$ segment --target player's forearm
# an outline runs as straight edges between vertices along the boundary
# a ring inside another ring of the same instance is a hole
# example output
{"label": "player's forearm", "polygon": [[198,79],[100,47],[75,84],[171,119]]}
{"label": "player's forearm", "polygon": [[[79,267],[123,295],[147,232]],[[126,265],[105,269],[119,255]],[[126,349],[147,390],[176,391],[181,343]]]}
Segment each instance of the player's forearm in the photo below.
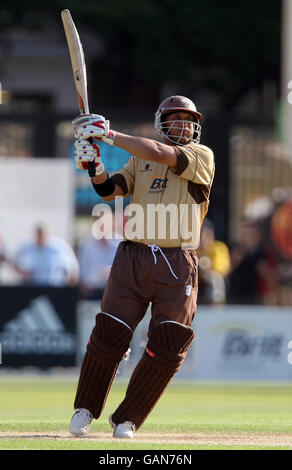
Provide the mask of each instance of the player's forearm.
{"label": "player's forearm", "polygon": [[167,145],[150,139],[128,135],[117,132],[114,141],[114,145],[124,149],[134,156],[145,160],[157,162],[165,164],[171,167],[175,167],[177,159],[176,152],[173,146]]}
{"label": "player's forearm", "polygon": [[105,182],[107,178],[107,174],[106,169],[105,171],[100,174],[101,175],[96,175],[92,178],[91,178],[93,183],[97,185],[100,184],[104,183]]}

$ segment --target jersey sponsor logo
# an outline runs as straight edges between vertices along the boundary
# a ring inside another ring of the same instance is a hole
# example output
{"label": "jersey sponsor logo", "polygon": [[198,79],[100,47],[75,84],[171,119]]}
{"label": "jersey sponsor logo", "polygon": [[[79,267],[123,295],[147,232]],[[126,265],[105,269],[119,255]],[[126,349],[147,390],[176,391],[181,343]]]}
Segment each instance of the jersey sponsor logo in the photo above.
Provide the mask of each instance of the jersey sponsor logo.
{"label": "jersey sponsor logo", "polygon": [[166,178],[154,178],[151,186],[150,189],[155,189],[159,190],[161,189],[165,189],[167,186],[168,179]]}

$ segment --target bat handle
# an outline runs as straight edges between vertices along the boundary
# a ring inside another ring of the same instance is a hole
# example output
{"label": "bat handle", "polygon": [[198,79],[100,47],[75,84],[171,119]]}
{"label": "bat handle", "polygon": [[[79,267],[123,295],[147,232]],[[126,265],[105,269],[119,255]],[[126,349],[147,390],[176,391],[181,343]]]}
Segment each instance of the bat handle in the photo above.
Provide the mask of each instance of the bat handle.
{"label": "bat handle", "polygon": [[[89,177],[94,177],[96,172],[95,162],[94,160],[90,162],[88,162],[88,171]],[[88,139],[91,144],[95,143],[94,142],[93,138],[89,138],[91,139]]]}
{"label": "bat handle", "polygon": [[88,162],[88,171],[89,177],[94,177],[96,172],[95,163],[95,161],[91,161],[93,162]]}

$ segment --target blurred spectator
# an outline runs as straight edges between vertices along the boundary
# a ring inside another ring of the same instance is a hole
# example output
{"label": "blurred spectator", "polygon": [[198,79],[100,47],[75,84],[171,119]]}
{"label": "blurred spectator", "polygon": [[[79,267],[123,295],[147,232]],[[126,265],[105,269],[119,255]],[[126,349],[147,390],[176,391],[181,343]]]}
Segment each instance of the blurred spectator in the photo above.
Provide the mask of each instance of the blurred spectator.
{"label": "blurred spectator", "polygon": [[6,256],[4,243],[2,238],[0,235],[0,269],[2,265],[6,260]]}
{"label": "blurred spectator", "polygon": [[229,272],[230,268],[230,259],[229,250],[226,244],[221,241],[215,239],[215,231],[214,226],[209,219],[205,219],[202,226],[201,233],[200,245],[197,251],[199,262],[199,286],[198,303],[203,304],[213,304],[224,303],[226,300],[226,290],[225,279]]}
{"label": "blurred spectator", "polygon": [[109,239],[105,238],[97,239],[91,236],[82,241],[79,246],[78,253],[78,258],[80,266],[80,291],[83,298],[93,299],[100,298],[100,290],[104,289],[107,281],[116,251],[118,245],[121,240]]}
{"label": "blurred spectator", "polygon": [[[3,285],[17,284],[19,280],[19,270],[12,259],[10,257],[7,251],[3,238],[0,235],[0,283]],[[17,272],[17,277],[16,275]]]}
{"label": "blurred spectator", "polygon": [[205,219],[202,226],[201,232],[200,245],[197,253],[199,257],[206,256],[210,259],[211,263],[211,268],[216,272],[220,273],[225,278],[229,272],[230,268],[230,257],[229,250],[226,244],[221,241],[215,239],[215,229],[213,223],[209,219]]}
{"label": "blurred spectator", "polygon": [[258,222],[246,219],[242,221],[240,225],[239,242],[231,249],[231,270],[228,279],[228,303],[233,304],[277,304],[278,288],[278,274],[279,266],[277,256],[271,247],[265,244],[262,229]]}
{"label": "blurred spectator", "polygon": [[31,285],[63,286],[67,285],[77,285],[79,278],[79,267],[77,258],[71,246],[64,240],[60,238],[48,236],[46,229],[42,226],[38,226],[35,231],[34,240],[21,246],[17,253],[14,261],[15,267],[22,278],[23,283]]}

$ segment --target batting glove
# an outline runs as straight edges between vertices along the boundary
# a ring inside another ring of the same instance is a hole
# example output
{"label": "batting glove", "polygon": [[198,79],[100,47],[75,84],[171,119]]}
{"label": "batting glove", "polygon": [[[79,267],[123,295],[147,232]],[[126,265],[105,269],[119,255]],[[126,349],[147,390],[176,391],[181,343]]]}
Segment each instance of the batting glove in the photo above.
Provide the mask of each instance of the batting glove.
{"label": "batting glove", "polygon": [[116,134],[116,132],[110,129],[110,121],[105,119],[103,116],[94,114],[86,114],[79,116],[72,121],[75,131],[75,137],[78,139],[86,139],[95,138],[104,142],[108,144],[113,145]]}
{"label": "batting glove", "polygon": [[75,152],[74,156],[77,169],[88,170],[88,162],[95,161],[95,175],[99,175],[105,171],[104,165],[101,160],[100,151],[98,145],[89,143],[87,140],[78,139],[75,143]]}

